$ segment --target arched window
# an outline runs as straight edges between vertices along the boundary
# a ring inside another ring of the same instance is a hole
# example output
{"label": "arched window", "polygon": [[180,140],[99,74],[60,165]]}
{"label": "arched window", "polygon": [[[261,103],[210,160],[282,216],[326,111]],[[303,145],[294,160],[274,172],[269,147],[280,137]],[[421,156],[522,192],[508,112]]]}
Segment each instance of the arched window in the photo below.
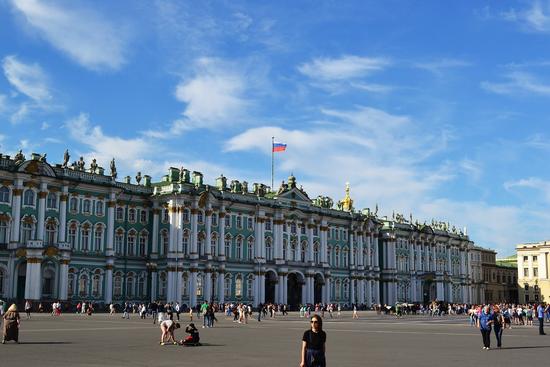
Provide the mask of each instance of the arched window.
{"label": "arched window", "polygon": [[128,232],[127,247],[127,255],[130,256],[135,256],[136,254],[136,233],[134,230],[130,230],[129,234]]}
{"label": "arched window", "polygon": [[136,209],[134,208],[130,208],[128,212],[128,221],[132,223],[135,223],[136,221]]}
{"label": "arched window", "polygon": [[319,264],[320,263],[319,254],[319,245],[318,243],[314,243],[314,260],[315,264]]}
{"label": "arched window", "polygon": [[73,213],[76,213],[78,210],[78,199],[74,197],[72,197],[69,202],[69,211]]}
{"label": "arched window", "polygon": [[189,223],[190,217],[190,213],[189,209],[184,209],[183,214],[183,220],[185,223]]}
{"label": "arched window", "polygon": [[30,240],[33,239],[34,225],[31,218],[28,217],[23,220],[21,227],[21,243],[25,243]]}
{"label": "arched window", "polygon": [[203,275],[199,273],[198,275],[197,273],[196,284],[196,296],[198,297],[202,297],[203,293]]}
{"label": "arched window", "polygon": [[84,251],[88,251],[90,248],[90,229],[89,225],[86,223],[82,226],[81,235],[82,239],[81,244],[81,250]]}
{"label": "arched window", "polygon": [[273,250],[271,237],[268,237],[266,240],[266,261],[272,261],[273,259]]}
{"label": "arched window", "polygon": [[123,253],[124,233],[125,232],[121,229],[118,229],[115,234],[115,251],[117,255],[122,255]]}
{"label": "arched window", "polygon": [[236,259],[240,259],[242,258],[242,254],[243,240],[241,236],[238,236],[236,239],[235,257]]}
{"label": "arched window", "polygon": [[82,297],[87,297],[88,295],[88,277],[86,274],[82,274],[80,277],[79,282],[79,296]]}
{"label": "arched window", "polygon": [[211,235],[210,252],[212,256],[216,256],[217,254],[217,247],[218,239],[216,234]]}
{"label": "arched window", "polygon": [[291,243],[290,260],[293,261],[297,261],[297,249],[296,247],[297,245],[295,241],[292,241]]}
{"label": "arched window", "polygon": [[183,254],[188,255],[189,253],[189,234],[187,230],[185,230],[184,232],[183,230],[182,246],[182,250]]}
{"label": "arched window", "polygon": [[254,258],[254,239],[253,237],[249,237],[247,243],[247,259],[249,260],[253,260]]}
{"label": "arched window", "polygon": [[45,244],[48,245],[52,245],[54,244],[56,240],[57,230],[57,226],[54,220],[48,220],[46,224],[45,231]]}
{"label": "arched window", "polygon": [[148,233],[144,231],[140,233],[139,242],[139,256],[141,256],[143,257],[147,255],[147,247]]}
{"label": "arched window", "polygon": [[73,272],[69,272],[68,277],[68,296],[69,298],[73,296],[74,292],[75,282],[75,275]]}
{"label": "arched window", "polygon": [[96,271],[92,278],[92,296],[94,297],[98,297],[102,294],[100,292],[101,284],[101,276],[99,271]]}
{"label": "arched window", "polygon": [[187,273],[183,273],[182,276],[182,288],[181,293],[182,291],[182,296],[186,297],[190,295],[188,293],[189,287],[188,285],[189,281],[188,275]]}
{"label": "arched window", "polygon": [[228,258],[231,258],[231,237],[230,235],[226,235],[224,241],[225,256]]}
{"label": "arched window", "polygon": [[199,224],[203,224],[204,222],[204,214],[203,212],[199,210],[197,215],[197,219]]}
{"label": "arched window", "polygon": [[235,280],[235,297],[239,298],[242,297],[242,288],[243,284],[241,275],[237,275],[236,279]]}
{"label": "arched window", "polygon": [[134,275],[133,273],[129,273],[127,276],[126,283],[126,296],[132,298],[130,297],[134,297],[135,293],[134,290],[134,286],[135,282]]}
{"label": "arched window", "polygon": [[0,221],[0,244],[4,244],[9,242],[9,223],[8,219],[1,218]]}
{"label": "arched window", "polygon": [[249,301],[253,299],[253,285],[254,277],[251,273],[247,278],[247,282],[246,286],[247,288],[247,298]]}
{"label": "arched window", "polygon": [[357,260],[357,250],[358,249],[354,248],[352,254],[352,259],[351,264],[354,265],[356,264]]}
{"label": "arched window", "polygon": [[344,249],[343,252],[343,267],[346,268],[348,267],[349,259],[349,253],[348,249]]}
{"label": "arched window", "polygon": [[120,272],[116,272],[114,277],[114,281],[113,294],[115,298],[118,298],[122,296],[122,277]]}
{"label": "arched window", "polygon": [[168,253],[169,239],[169,235],[167,230],[162,230],[161,235],[161,244],[162,254],[166,256]]}
{"label": "arched window", "polygon": [[198,246],[199,256],[204,256],[205,252],[205,237],[204,232],[200,232],[198,236]]}
{"label": "arched window", "polygon": [[94,238],[94,251],[98,252],[102,250],[103,246],[103,235],[104,231],[102,225],[97,225],[95,229]]}
{"label": "arched window", "polygon": [[23,204],[29,206],[35,206],[35,194],[33,190],[29,189],[26,189],[24,193],[24,200]]}
{"label": "arched window", "polygon": [[69,222],[67,238],[67,240],[71,246],[71,249],[75,250],[77,247],[77,238],[78,226],[76,222]]}
{"label": "arched window", "polygon": [[96,215],[99,216],[103,216],[104,214],[104,205],[103,201],[97,201],[96,204]]}
{"label": "arched window", "polygon": [[340,280],[336,280],[334,283],[334,293],[335,299],[339,300],[341,297],[341,284]]}
{"label": "arched window", "polygon": [[115,219],[118,221],[123,221],[124,219],[124,208],[122,207],[117,207],[116,210]]}
{"label": "arched window", "polygon": [[340,267],[340,251],[339,247],[336,247],[335,249],[335,253],[334,264],[336,268]]}
{"label": "arched window", "polygon": [[[343,290],[344,294],[343,297],[345,300],[349,300],[350,295],[349,293],[350,291],[349,282],[345,281],[343,285]],[[352,301],[351,299],[350,301]]]}
{"label": "arched window", "polygon": [[231,275],[229,274],[227,274],[224,279],[224,297],[229,299],[230,297],[231,299],[232,289],[232,282]]}
{"label": "arched window", "polygon": [[146,224],[147,222],[147,211],[143,209],[141,209],[140,212],[140,221],[142,224]]}
{"label": "arched window", "polygon": [[47,199],[46,204],[47,209],[57,209],[57,197],[55,193],[50,193],[47,195]]}
{"label": "arched window", "polygon": [[163,210],[162,208],[162,222],[164,223],[168,223],[169,221],[169,213],[168,209],[164,208]]}
{"label": "arched window", "polygon": [[8,187],[4,186],[3,186],[1,187],[0,188],[0,202],[5,203],[9,203],[10,201],[10,191]]}
{"label": "arched window", "polygon": [[83,202],[82,212],[85,214],[91,214],[91,200],[87,199],[86,198]]}
{"label": "arched window", "polygon": [[301,243],[301,247],[300,258],[301,262],[305,262],[306,258],[307,244],[308,243],[304,241]]}
{"label": "arched window", "polygon": [[138,279],[138,297],[141,298],[145,296],[145,278],[142,274]]}

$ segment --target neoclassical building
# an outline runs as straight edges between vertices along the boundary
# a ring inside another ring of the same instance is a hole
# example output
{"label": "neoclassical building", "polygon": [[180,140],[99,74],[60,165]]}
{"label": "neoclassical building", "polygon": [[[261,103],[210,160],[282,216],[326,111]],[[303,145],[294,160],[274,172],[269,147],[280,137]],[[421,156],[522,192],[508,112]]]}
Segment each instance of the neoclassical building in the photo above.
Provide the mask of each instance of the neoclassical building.
{"label": "neoclassical building", "polygon": [[118,182],[114,159],[109,174],[94,161],[87,167],[83,159],[70,164],[67,151],[62,164],[49,164],[44,156],[33,154],[27,159],[20,151],[14,158],[0,154],[0,297],[10,299],[112,302],[161,300],[176,301],[193,305],[205,299],[217,302],[240,301],[251,303],[276,302],[294,305],[317,302],[364,303],[427,302],[434,299],[453,302],[470,302],[472,298],[470,252],[475,246],[465,233],[443,222],[422,223],[395,213],[391,218],[377,216],[378,209],[356,211],[347,186],[344,199],[335,204],[331,198],[320,196],[312,200],[292,176],[275,191],[262,184],[227,180],[223,175],[216,179],[215,185],[204,184],[201,172],[173,168],[158,182],[152,182],[151,177],[138,173],[133,183],[129,176]]}

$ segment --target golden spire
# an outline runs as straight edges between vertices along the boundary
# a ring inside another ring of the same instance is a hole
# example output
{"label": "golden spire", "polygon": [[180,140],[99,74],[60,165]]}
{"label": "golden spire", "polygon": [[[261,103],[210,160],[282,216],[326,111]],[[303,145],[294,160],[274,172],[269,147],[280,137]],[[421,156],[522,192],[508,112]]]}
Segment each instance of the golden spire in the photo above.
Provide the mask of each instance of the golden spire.
{"label": "golden spire", "polygon": [[350,187],[349,182],[346,182],[346,186],[345,193],[346,191],[345,198],[341,201],[342,205],[342,210],[347,211],[352,211],[353,207],[353,201],[350,196]]}

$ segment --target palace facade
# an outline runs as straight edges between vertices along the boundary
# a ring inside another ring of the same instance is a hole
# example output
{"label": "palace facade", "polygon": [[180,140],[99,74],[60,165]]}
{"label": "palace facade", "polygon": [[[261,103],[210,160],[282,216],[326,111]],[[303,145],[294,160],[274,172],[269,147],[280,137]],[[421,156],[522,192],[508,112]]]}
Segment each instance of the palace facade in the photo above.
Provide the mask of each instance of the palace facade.
{"label": "palace facade", "polygon": [[474,302],[470,254],[475,245],[465,233],[443,222],[422,223],[398,214],[390,218],[378,216],[378,210],[355,210],[347,186],[345,198],[335,204],[331,198],[320,196],[312,200],[292,175],[276,192],[263,184],[227,180],[223,175],[217,178],[215,185],[204,184],[202,173],[172,167],[160,182],[152,182],[151,177],[138,173],[133,184],[129,176],[118,182],[114,159],[109,174],[94,161],[87,168],[82,158],[70,165],[68,151],[62,164],[49,164],[44,156],[33,154],[27,159],[20,151],[14,158],[0,154],[0,298],[46,300],[110,302],[165,300],[194,305],[205,299],[217,302],[240,301],[256,304],[267,302],[286,303],[292,305],[322,302],[371,304],[378,303],[445,301],[452,302]]}

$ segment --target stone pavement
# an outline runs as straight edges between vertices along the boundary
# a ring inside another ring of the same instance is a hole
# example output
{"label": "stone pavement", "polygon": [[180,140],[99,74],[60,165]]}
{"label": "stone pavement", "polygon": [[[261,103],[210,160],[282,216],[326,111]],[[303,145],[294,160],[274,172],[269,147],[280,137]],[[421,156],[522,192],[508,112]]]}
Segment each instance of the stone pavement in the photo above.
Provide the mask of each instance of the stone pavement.
{"label": "stone pavement", "polygon": [[[123,320],[119,314],[113,316],[98,314],[91,316],[68,314],[60,317],[45,315],[35,315],[28,322],[23,315],[19,345],[12,344],[0,345],[0,365],[8,367],[17,366],[175,366],[299,366],[300,338],[309,325],[308,320],[299,318],[296,314],[262,321],[251,320],[247,325],[237,324],[218,314],[219,321],[214,329],[201,329],[202,320],[194,323],[200,327],[202,347],[162,346],[158,344],[160,333],[158,325],[152,325],[151,319],[141,320],[134,314],[130,320]],[[325,319],[324,328],[328,335],[327,354],[329,366],[471,366],[481,364],[485,366],[521,366],[547,363],[550,346],[550,336],[538,336],[538,326],[515,327],[504,332],[504,349],[483,351],[479,330],[468,326],[466,318],[456,316],[435,318],[424,316],[410,316],[400,319],[363,312],[358,320],[351,320],[351,313],[344,313],[340,319]],[[175,336],[183,338],[185,333],[180,328]],[[188,318],[181,317],[183,328]],[[497,345],[492,334],[492,345]]]}

